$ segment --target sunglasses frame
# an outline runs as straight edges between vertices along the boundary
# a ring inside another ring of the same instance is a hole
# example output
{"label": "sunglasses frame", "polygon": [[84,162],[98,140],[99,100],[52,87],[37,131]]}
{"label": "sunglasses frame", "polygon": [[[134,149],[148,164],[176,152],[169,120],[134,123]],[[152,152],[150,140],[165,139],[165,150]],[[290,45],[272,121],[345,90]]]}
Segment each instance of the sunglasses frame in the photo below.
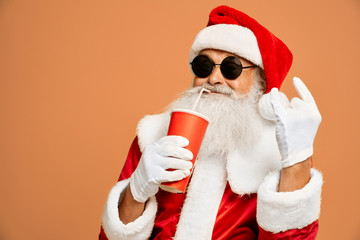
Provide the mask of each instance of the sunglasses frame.
{"label": "sunglasses frame", "polygon": [[[192,70],[195,75],[196,76],[200,78],[205,78],[211,75],[212,72],[217,65],[220,66],[221,74],[222,72],[223,77],[229,80],[234,80],[238,78],[241,74],[244,68],[245,69],[251,68],[258,67],[257,65],[246,66],[244,67],[241,62],[239,58],[235,56],[229,56],[223,59],[221,63],[219,64],[215,64],[211,59],[211,58],[205,55],[197,55],[190,64],[192,66]],[[225,60],[230,58],[233,58],[238,59],[238,60],[240,64],[239,66],[241,70],[239,74],[239,75],[234,78],[228,78],[224,75],[226,75],[226,73],[224,74],[223,70],[221,67]],[[194,71],[193,66],[194,60],[201,56],[202,57],[206,57],[209,62],[212,66],[212,68],[208,75],[203,77],[198,76]]]}

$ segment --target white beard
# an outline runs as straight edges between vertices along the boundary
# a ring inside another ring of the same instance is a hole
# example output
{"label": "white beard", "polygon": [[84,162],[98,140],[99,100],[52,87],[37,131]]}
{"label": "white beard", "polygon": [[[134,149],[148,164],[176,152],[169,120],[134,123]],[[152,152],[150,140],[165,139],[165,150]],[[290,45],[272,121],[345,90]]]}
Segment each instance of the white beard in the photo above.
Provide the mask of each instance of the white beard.
{"label": "white beard", "polygon": [[170,105],[170,109],[179,109],[177,108],[191,109],[200,90],[204,87],[210,90],[221,94],[203,94],[195,110],[209,118],[209,124],[205,135],[198,155],[203,157],[210,156],[226,157],[228,153],[238,149],[245,149],[252,145],[260,137],[262,126],[265,120],[261,117],[258,111],[258,102],[262,94],[258,87],[255,85],[249,94],[245,95],[241,95],[235,92],[230,88],[226,86],[212,86],[207,83],[201,86],[192,88],[184,92],[182,96]]}

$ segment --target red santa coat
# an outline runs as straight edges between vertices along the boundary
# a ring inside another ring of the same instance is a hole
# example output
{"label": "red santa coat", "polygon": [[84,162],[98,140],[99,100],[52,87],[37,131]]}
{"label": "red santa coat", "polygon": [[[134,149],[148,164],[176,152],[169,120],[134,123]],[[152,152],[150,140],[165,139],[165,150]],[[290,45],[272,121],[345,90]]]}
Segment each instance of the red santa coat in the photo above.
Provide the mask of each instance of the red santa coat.
{"label": "red santa coat", "polygon": [[[236,179],[229,178],[232,174],[229,168],[225,171],[219,170],[216,176],[223,174],[225,181],[214,180],[204,192],[195,187],[197,183],[206,188],[202,178],[197,177],[204,175],[200,172],[194,172],[187,194],[173,194],[161,190],[153,197],[148,200],[143,215],[133,222],[125,225],[118,219],[117,204],[128,184],[128,179],[137,166],[141,156],[141,143],[145,145],[154,140],[151,135],[155,132],[165,134],[161,128],[168,118],[163,114],[156,117],[148,117],[141,121],[138,128],[139,140],[135,139],[131,147],[124,167],[121,173],[118,184],[110,192],[108,201],[104,209],[103,222],[103,227],[99,237],[100,240],[131,239],[192,239],[272,239],[315,239],[318,227],[318,217],[320,205],[320,193],[322,181],[321,174],[312,169],[312,177],[309,183],[297,193],[278,193],[272,189],[278,182],[279,174],[275,172],[266,178],[260,188],[259,199],[257,192],[243,192],[239,195],[233,191],[245,188],[237,183]],[[215,164],[212,169],[203,161],[201,168],[210,171],[220,168]],[[148,136],[144,130],[149,124],[155,127]],[[237,163],[240,155],[235,154]],[[206,199],[201,198],[209,192]],[[230,157],[227,164],[228,166],[231,161]],[[247,170],[253,169],[249,165]],[[154,139],[160,136],[153,136]],[[239,165],[244,167],[244,163]]]}

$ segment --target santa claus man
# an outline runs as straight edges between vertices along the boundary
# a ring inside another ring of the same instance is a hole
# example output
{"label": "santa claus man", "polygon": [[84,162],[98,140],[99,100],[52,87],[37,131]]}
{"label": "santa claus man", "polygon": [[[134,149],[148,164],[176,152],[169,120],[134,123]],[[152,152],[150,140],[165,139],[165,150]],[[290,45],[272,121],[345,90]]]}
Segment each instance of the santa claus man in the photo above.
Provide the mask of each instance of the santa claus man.
{"label": "santa claus man", "polygon": [[[102,227],[99,239],[103,240],[146,239],[181,239],[185,240],[228,239],[246,240],[251,239],[315,239],[317,233],[322,181],[322,174],[311,168],[311,157],[313,153],[313,143],[321,118],[312,95],[300,79],[294,77],[294,85],[300,96],[289,101],[285,95],[278,90],[290,68],[292,61],[292,54],[284,43],[253,19],[241,12],[226,6],[221,6],[211,11],[208,26],[199,32],[191,48],[189,60],[194,75],[193,86],[178,99],[170,105],[167,111],[160,115],[145,116],[138,124],[137,135],[131,147],[118,183],[112,188],[104,209]],[[188,176],[193,166],[191,162],[194,153],[184,148],[189,144],[189,140],[180,136],[167,136],[171,110],[175,108],[190,109],[201,88],[211,90],[200,100],[197,110],[209,118],[209,125],[203,140],[188,188],[184,194],[169,193],[158,188],[162,183],[179,180]]]}

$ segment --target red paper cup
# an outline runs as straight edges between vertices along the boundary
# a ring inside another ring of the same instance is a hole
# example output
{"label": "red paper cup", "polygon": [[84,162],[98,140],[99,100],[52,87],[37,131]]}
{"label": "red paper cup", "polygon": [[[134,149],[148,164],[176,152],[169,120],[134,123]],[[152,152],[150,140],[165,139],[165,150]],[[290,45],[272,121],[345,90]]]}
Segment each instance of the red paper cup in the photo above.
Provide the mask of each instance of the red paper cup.
{"label": "red paper cup", "polygon": [[[185,148],[189,150],[193,153],[193,158],[191,161],[194,165],[204,136],[209,122],[207,118],[203,115],[194,111],[183,109],[177,109],[172,111],[171,118],[168,131],[168,135],[183,136],[189,140],[189,145]],[[160,188],[166,191],[176,193],[184,193],[189,181],[191,174],[189,176],[179,181],[173,182],[165,182],[160,185]],[[192,173],[193,168],[189,171]]]}

